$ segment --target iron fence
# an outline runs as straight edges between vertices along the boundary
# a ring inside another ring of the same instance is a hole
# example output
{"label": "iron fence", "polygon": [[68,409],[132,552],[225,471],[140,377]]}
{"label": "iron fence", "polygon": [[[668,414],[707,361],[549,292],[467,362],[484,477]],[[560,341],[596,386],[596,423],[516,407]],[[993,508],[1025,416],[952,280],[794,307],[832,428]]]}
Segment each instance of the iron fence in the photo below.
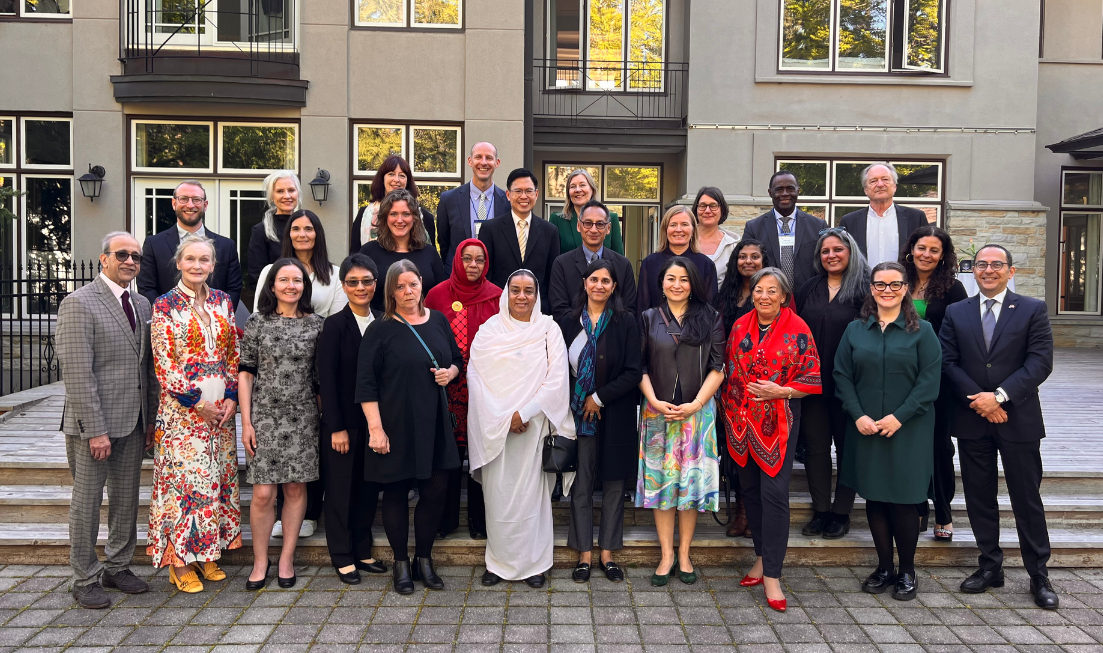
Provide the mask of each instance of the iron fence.
{"label": "iron fence", "polygon": [[600,118],[635,120],[667,120],[684,122],[687,112],[688,63],[623,61],[619,62],[601,62],[555,59],[538,59],[533,62],[534,94],[533,115],[537,117],[564,117],[576,122],[581,119]]}

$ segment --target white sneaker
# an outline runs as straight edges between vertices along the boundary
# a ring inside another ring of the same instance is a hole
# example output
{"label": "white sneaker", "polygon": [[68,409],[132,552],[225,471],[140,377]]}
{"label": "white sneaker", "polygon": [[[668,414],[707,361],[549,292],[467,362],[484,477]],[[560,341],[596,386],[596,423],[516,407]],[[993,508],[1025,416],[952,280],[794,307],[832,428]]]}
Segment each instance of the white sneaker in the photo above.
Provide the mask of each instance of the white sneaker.
{"label": "white sneaker", "polygon": [[317,527],[317,521],[315,520],[304,519],[301,525],[299,535],[300,538],[305,538],[313,535]]}
{"label": "white sneaker", "polygon": [[278,537],[282,538],[283,534],[283,529],[281,521],[276,521],[274,524],[271,535],[273,537]]}

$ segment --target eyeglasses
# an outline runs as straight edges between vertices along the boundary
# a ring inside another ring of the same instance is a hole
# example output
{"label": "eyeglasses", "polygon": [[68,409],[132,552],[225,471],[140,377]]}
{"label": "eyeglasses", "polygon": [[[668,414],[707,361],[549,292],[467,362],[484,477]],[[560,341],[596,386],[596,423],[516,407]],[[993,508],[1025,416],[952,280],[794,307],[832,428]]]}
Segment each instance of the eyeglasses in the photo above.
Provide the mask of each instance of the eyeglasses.
{"label": "eyeglasses", "polygon": [[531,196],[535,197],[538,193],[538,189],[514,189],[509,191],[516,195],[527,196]]}
{"label": "eyeglasses", "polygon": [[351,288],[362,286],[366,288],[370,288],[376,284],[376,279],[347,279],[343,282],[346,287]]}
{"label": "eyeglasses", "polygon": [[872,287],[876,290],[882,292],[888,289],[890,289],[895,292],[899,291],[907,285],[904,281],[895,281],[890,283],[882,282],[872,282]]}
{"label": "eyeglasses", "polygon": [[600,230],[606,228],[610,223],[607,221],[579,221],[582,227],[587,230],[596,229]]}
{"label": "eyeglasses", "polygon": [[175,201],[182,205],[192,204],[199,205],[203,204],[207,201],[205,197],[174,196]]}
{"label": "eyeglasses", "polygon": [[117,251],[111,252],[105,252],[105,254],[113,254],[118,262],[125,262],[129,258],[133,260],[136,264],[140,264],[143,257],[140,253],[121,250]]}
{"label": "eyeglasses", "polygon": [[1001,261],[995,261],[991,262],[985,261],[978,261],[973,264],[974,269],[982,272],[990,268],[994,271],[998,272],[1002,270],[1007,264]]}
{"label": "eyeglasses", "polygon": [[469,256],[461,256],[461,261],[466,265],[474,263],[485,264],[486,260],[484,257],[473,258]]}
{"label": "eyeglasses", "polygon": [[720,208],[719,204],[715,203],[709,204],[698,204],[697,207],[698,211],[706,210],[711,211],[716,211]]}

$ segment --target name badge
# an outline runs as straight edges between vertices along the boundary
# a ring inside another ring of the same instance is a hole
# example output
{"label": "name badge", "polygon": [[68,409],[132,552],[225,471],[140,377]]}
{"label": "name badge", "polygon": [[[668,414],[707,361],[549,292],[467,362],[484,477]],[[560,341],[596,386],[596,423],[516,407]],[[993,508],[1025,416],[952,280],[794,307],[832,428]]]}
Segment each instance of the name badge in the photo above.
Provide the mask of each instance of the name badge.
{"label": "name badge", "polygon": [[795,235],[789,234],[790,235],[780,234],[779,237],[779,245],[782,247],[795,247]]}
{"label": "name badge", "polygon": [[477,238],[481,229],[481,228],[486,221],[474,220],[473,238]]}

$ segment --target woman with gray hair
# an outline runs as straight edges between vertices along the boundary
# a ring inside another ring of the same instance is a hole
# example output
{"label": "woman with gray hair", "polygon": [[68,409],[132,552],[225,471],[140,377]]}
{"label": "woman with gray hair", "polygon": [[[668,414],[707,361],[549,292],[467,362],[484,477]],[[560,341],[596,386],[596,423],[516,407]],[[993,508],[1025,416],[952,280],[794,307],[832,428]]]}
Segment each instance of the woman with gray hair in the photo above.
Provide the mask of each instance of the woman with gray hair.
{"label": "woman with gray hair", "polygon": [[[840,400],[836,398],[833,372],[836,350],[848,325],[857,318],[869,290],[869,272],[865,259],[852,235],[842,228],[836,227],[822,231],[817,243],[814,267],[817,275],[806,282],[796,293],[797,313],[808,325],[820,353],[823,384],[823,393],[803,401],[802,439],[806,448],[805,466],[813,507],[813,517],[801,530],[804,536],[822,536],[828,539],[840,538],[848,532],[855,491],[841,483],[844,437],[847,419]],[[834,502],[831,497],[832,463],[830,458],[833,441],[840,472],[836,481]]]}
{"label": "woman with gray hair", "polygon": [[[583,207],[597,195],[597,185],[591,174],[586,169],[576,169],[569,174],[565,182],[566,195],[568,202],[563,211],[551,214],[550,223],[558,228],[560,240],[560,253],[566,253],[582,246],[581,232],[578,225],[579,215]],[[611,231],[605,238],[603,246],[608,247],[619,254],[625,254],[619,216],[611,211],[608,216],[611,223]]]}
{"label": "woman with gray hair", "polygon": [[281,239],[291,214],[300,207],[301,185],[296,174],[288,169],[272,173],[264,179],[263,188],[268,207],[262,220],[251,229],[248,247],[247,263],[251,285],[255,288],[258,284],[261,271],[281,257],[282,253]]}

